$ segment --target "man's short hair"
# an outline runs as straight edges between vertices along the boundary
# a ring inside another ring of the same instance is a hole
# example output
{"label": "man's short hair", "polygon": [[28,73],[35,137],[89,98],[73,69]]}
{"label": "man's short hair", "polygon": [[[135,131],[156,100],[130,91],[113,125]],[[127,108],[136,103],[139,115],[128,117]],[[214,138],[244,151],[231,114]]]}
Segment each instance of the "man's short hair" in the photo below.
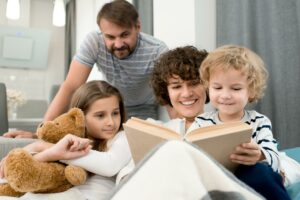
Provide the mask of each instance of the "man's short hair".
{"label": "man's short hair", "polygon": [[105,4],[98,13],[97,18],[97,23],[100,27],[100,22],[103,18],[121,27],[130,28],[136,25],[138,22],[139,15],[134,6],[125,0],[116,0]]}

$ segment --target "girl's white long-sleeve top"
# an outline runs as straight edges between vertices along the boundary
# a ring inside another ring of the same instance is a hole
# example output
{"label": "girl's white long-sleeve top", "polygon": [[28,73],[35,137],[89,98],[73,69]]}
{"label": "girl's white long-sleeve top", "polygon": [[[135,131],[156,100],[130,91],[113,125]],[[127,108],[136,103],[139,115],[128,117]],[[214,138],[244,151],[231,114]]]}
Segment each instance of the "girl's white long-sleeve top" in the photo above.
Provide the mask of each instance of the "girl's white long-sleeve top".
{"label": "girl's white long-sleeve top", "polygon": [[90,150],[90,152],[85,156],[76,159],[68,160],[62,160],[61,162],[72,165],[78,166],[83,168],[88,171],[98,175],[109,177],[116,175],[122,168],[128,164],[131,159],[131,154],[130,150],[125,133],[121,130],[108,144],[108,151],[102,152],[94,150]]}
{"label": "girl's white long-sleeve top", "polygon": [[83,195],[85,199],[92,200],[97,200],[106,199],[110,192],[112,191],[116,184],[116,176],[120,170],[127,166],[131,159],[131,155],[130,150],[125,133],[122,131],[117,134],[108,144],[108,151],[102,152],[92,150],[86,155],[80,158],[75,159],[71,160],[63,160],[64,163],[81,167],[88,171],[92,173],[84,184],[76,186],[71,190],[76,190]]}

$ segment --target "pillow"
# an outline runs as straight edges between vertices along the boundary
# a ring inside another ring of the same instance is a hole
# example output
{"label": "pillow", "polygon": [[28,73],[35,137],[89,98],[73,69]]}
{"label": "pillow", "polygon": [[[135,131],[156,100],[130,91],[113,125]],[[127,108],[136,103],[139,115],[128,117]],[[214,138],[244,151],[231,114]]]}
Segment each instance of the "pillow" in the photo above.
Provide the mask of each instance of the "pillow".
{"label": "pillow", "polygon": [[283,151],[290,157],[297,161],[299,164],[300,162],[300,147],[296,147],[294,148],[284,149]]}
{"label": "pillow", "polygon": [[300,198],[300,182],[298,182],[286,187],[286,189],[288,193],[292,200],[294,199],[295,200],[299,200]]}

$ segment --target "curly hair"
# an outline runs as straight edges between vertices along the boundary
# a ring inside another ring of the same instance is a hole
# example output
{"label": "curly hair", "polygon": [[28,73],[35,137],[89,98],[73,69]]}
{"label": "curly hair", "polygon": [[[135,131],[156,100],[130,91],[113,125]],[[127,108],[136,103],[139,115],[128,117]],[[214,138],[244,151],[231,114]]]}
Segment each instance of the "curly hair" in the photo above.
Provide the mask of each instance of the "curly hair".
{"label": "curly hair", "polygon": [[226,45],[220,47],[209,53],[205,60],[203,61],[199,70],[200,72],[200,77],[205,87],[208,87],[209,83],[210,76],[214,70],[219,69],[227,70],[232,69],[239,70],[247,76],[248,86],[249,91],[253,94],[253,98],[249,99],[249,103],[254,102],[261,98],[264,94],[265,89],[267,85],[268,73],[265,67],[263,60],[255,53],[249,49],[245,47],[234,45]]}
{"label": "curly hair", "polygon": [[[151,78],[150,83],[152,87],[157,100],[160,105],[168,105],[172,106],[170,100],[167,88],[168,84],[168,80],[175,75],[179,76],[182,80],[189,81],[193,81],[195,80],[200,82],[199,73],[199,68],[202,62],[208,53],[204,50],[199,51],[198,49],[192,46],[187,46],[183,47],[179,47],[169,51],[161,55],[154,65],[154,69]],[[206,99],[207,103],[209,101],[207,97]]]}

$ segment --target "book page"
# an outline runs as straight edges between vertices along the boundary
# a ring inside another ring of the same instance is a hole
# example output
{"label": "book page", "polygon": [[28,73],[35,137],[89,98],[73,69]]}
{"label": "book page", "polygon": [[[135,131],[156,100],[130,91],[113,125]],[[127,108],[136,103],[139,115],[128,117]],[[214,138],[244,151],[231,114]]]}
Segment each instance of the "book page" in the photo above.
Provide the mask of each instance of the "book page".
{"label": "book page", "polygon": [[168,128],[161,124],[157,124],[136,118],[131,118],[125,123],[123,125],[125,132],[131,151],[134,162],[136,163],[142,159],[149,152],[157,145],[167,140],[174,139],[178,140],[181,139],[180,135],[174,131]]}
{"label": "book page", "polygon": [[229,135],[223,135],[218,137],[199,140],[192,142],[195,144],[206,152],[216,160],[224,166],[231,171],[234,171],[238,165],[238,164],[231,162],[232,161],[228,158],[234,150],[236,146],[240,145],[242,143],[246,142],[250,142],[251,138],[248,133],[244,132],[239,135],[233,135],[235,134],[230,135],[232,137],[228,137]]}
{"label": "book page", "polygon": [[249,125],[245,123],[241,122],[231,122],[229,123],[221,124],[208,126],[206,127],[200,127],[195,129],[191,131],[187,134],[186,135],[187,140],[192,141],[206,138],[215,137],[220,135],[231,134],[235,132],[252,129],[253,128]]}
{"label": "book page", "polygon": [[125,124],[124,123],[124,128],[128,143],[130,147],[131,152],[134,163],[136,163],[143,159],[145,155],[149,152],[157,145],[167,140],[167,139],[153,135],[147,134],[145,134],[139,130],[136,129],[132,127],[130,127]]}
{"label": "book page", "polygon": [[[163,123],[157,123],[157,121],[153,120],[145,120],[133,117],[132,118],[128,120],[125,124],[126,125],[132,127],[139,130],[144,133],[167,139],[179,139],[180,137],[179,133],[170,128]],[[171,126],[171,125],[172,124],[168,125]],[[177,130],[177,128],[174,129]]]}
{"label": "book page", "polygon": [[195,144],[202,149],[219,162],[228,169],[232,171],[238,166],[237,164],[232,162],[229,158],[230,154],[234,151],[234,148],[242,143],[249,142],[251,141],[252,130],[251,126],[241,122],[242,123],[228,124],[230,123],[220,125],[216,125],[207,127],[200,128],[196,130],[194,130],[192,134],[188,135],[187,140]]}

